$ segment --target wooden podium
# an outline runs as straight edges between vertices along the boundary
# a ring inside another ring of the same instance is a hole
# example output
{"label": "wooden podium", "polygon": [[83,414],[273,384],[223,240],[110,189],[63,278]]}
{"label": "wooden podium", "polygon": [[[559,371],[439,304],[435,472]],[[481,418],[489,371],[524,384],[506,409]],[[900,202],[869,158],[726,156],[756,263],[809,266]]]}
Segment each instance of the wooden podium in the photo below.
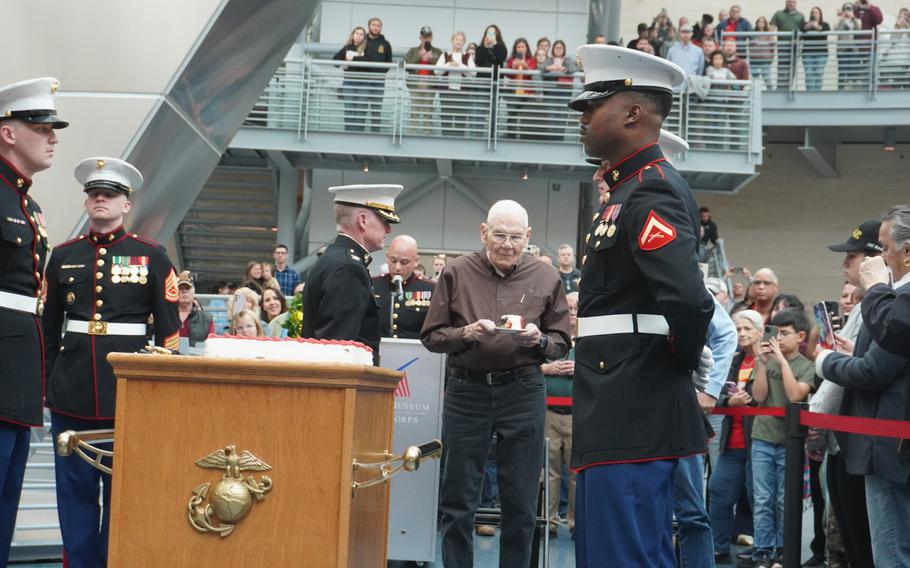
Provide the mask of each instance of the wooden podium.
{"label": "wooden podium", "polygon": [[[375,367],[139,354],[111,354],[109,358],[118,381],[109,556],[110,567],[153,567],[244,566],[268,568],[287,567],[378,567],[386,565],[389,495],[389,483],[352,491],[352,482],[378,477],[379,470],[353,470],[352,461],[379,462],[391,448],[394,395],[401,373]],[[268,475],[273,485],[260,502],[254,499],[251,509],[229,536],[199,532],[188,521],[188,504],[195,488],[206,482],[217,483],[226,471],[201,467],[195,462],[231,444],[238,453],[248,451],[272,468],[268,471],[242,471],[242,477]]]}

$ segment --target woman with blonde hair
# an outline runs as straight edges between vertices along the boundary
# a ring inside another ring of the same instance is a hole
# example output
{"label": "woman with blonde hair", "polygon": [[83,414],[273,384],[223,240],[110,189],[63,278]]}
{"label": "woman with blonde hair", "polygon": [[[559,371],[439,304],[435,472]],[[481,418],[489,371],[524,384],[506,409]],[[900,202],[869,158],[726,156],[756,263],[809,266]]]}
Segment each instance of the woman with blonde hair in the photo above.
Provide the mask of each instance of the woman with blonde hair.
{"label": "woman with blonde hair", "polygon": [[[360,67],[345,65],[340,68],[345,71],[341,97],[344,101],[345,111],[345,118],[344,122],[345,130],[356,131],[363,131],[365,127],[366,114],[365,109],[367,103],[365,99],[369,94],[369,80],[365,79],[350,78],[347,73],[362,73],[370,70]],[[335,55],[332,59],[351,62],[368,60],[365,55],[367,31],[362,27],[358,26],[353,29],[343,47]]]}

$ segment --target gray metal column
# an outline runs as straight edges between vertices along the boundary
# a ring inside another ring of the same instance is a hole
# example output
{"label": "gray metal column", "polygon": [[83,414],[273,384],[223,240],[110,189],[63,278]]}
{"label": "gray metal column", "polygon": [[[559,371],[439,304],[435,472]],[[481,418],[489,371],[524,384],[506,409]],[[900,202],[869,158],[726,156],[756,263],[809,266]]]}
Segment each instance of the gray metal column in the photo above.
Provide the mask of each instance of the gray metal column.
{"label": "gray metal column", "polygon": [[588,32],[588,41],[593,42],[595,35],[604,35],[608,41],[620,42],[621,4],[621,0],[590,0],[589,5]]}
{"label": "gray metal column", "polygon": [[296,241],[297,199],[300,177],[298,170],[292,165],[283,152],[272,151],[267,154],[276,167],[278,175],[277,208],[277,223],[276,244],[281,243],[287,245],[289,263],[293,263],[295,257]]}

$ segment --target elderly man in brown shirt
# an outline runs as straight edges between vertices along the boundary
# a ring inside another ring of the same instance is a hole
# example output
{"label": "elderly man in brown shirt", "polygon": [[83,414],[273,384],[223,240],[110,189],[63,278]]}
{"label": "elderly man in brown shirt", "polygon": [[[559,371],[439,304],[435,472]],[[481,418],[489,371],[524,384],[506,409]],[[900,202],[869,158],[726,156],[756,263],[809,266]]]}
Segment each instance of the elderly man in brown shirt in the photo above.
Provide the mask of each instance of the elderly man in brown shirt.
{"label": "elderly man in brown shirt", "polygon": [[[564,288],[555,268],[523,254],[531,234],[526,210],[515,201],[499,201],[491,207],[486,222],[479,227],[483,250],[451,260],[441,274],[420,337],[430,351],[449,354],[451,373],[447,384],[443,415],[443,438],[445,458],[440,503],[442,518],[442,557],[446,568],[473,567],[473,519],[480,500],[483,477],[492,433],[497,433],[498,484],[502,511],[502,533],[500,541],[500,567],[527,567],[530,563],[532,537],[543,452],[546,393],[540,363],[565,356],[570,344],[568,308]],[[503,316],[521,316],[524,329],[502,328]]]}

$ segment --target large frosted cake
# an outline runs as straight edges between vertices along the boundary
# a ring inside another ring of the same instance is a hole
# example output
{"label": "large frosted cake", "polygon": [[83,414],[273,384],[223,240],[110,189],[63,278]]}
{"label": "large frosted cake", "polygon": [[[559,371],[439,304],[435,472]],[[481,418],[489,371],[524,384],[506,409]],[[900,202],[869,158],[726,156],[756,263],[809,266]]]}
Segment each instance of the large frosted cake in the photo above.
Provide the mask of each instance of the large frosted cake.
{"label": "large frosted cake", "polygon": [[277,360],[317,363],[335,363],[373,365],[372,349],[358,342],[346,341],[285,338],[254,338],[229,335],[210,335],[205,344],[205,356],[221,358]]}

